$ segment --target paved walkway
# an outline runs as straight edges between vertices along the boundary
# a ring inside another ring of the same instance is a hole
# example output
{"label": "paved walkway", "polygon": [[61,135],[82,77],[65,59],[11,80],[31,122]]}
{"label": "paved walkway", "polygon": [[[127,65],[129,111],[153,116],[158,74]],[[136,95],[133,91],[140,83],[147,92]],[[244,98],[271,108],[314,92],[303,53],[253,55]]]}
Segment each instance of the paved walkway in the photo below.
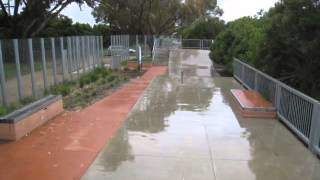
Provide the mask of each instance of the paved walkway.
{"label": "paved walkway", "polygon": [[93,105],[78,112],[73,112],[65,113],[39,128],[26,137],[16,142],[9,143],[5,142],[0,142],[0,180],[66,180],[79,179],[103,147],[114,134],[121,125],[136,102],[153,78],[166,72],[167,67],[152,67],[139,79],[133,80],[122,87],[111,95],[99,101]]}
{"label": "paved walkway", "polygon": [[[134,108],[123,125],[117,132],[113,139],[107,144],[83,177],[82,180],[102,180],[106,179],[119,180],[216,180],[320,180],[320,169],[319,160],[312,155],[307,148],[280,123],[276,120],[264,119],[247,119],[240,117],[229,90],[242,87],[232,78],[210,77],[210,68],[211,63],[208,57],[208,51],[179,50],[171,52],[168,75],[156,78],[147,89],[139,102]],[[185,76],[181,80],[181,71]]]}

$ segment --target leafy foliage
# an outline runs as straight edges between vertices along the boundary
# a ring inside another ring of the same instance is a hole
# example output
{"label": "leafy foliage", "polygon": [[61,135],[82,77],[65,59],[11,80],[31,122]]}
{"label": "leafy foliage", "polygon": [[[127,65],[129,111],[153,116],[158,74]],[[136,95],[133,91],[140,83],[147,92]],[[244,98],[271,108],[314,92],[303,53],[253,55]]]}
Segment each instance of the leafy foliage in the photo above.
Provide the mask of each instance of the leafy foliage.
{"label": "leafy foliage", "polygon": [[16,0],[11,3],[13,11],[11,14],[5,6],[6,0],[0,0],[0,22],[1,36],[4,37],[33,37],[39,34],[47,25],[50,20],[58,16],[62,10],[72,3],[76,3],[80,5],[80,6],[85,3],[90,6],[93,6],[95,0],[31,0],[27,1],[23,0]]}
{"label": "leafy foliage", "polygon": [[312,96],[320,98],[320,75],[319,71],[320,67],[320,50],[320,0],[283,0],[268,12],[265,17],[271,24],[265,29],[266,37],[260,55],[260,66],[266,71],[281,80],[286,82]]}
{"label": "leafy foliage", "polygon": [[188,27],[182,29],[182,37],[186,39],[215,39],[218,34],[224,29],[224,21],[223,21],[216,17],[212,18],[213,17],[209,18],[200,19],[194,22],[189,26],[186,26]]}
{"label": "leafy foliage", "polygon": [[258,49],[261,43],[264,39],[264,33],[263,35],[264,25],[264,20],[256,18],[247,17],[243,17],[235,21],[228,23],[224,31],[219,34],[215,40],[214,44],[210,47],[211,51],[210,56],[215,63],[228,65],[229,68],[231,68],[231,64],[234,56],[235,57],[242,59],[252,64],[256,64],[258,53]]}
{"label": "leafy foliage", "polygon": [[212,14],[215,14],[216,10],[216,0],[188,0],[184,1],[178,0],[136,0],[132,1],[124,0],[101,0],[101,2],[94,10],[93,14],[95,17],[97,22],[102,22],[110,25],[113,30],[117,32],[133,34],[152,34],[156,35],[165,34],[170,34],[176,31],[176,26],[177,24],[185,26],[189,25],[195,20],[201,17],[205,17]]}

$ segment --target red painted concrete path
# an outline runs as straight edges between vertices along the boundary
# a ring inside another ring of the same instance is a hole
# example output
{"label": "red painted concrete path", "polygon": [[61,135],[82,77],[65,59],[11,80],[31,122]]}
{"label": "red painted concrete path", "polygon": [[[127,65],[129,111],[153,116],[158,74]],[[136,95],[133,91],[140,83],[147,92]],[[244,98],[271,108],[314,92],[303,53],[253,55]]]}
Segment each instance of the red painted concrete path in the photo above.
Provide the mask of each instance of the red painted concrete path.
{"label": "red painted concrete path", "polygon": [[99,152],[120,126],[123,121],[150,82],[154,77],[166,73],[167,67],[152,67],[139,79],[133,80],[109,96],[78,112],[68,112],[61,115],[36,130],[28,136],[16,142],[0,144],[0,180],[66,180],[79,179],[95,158]]}

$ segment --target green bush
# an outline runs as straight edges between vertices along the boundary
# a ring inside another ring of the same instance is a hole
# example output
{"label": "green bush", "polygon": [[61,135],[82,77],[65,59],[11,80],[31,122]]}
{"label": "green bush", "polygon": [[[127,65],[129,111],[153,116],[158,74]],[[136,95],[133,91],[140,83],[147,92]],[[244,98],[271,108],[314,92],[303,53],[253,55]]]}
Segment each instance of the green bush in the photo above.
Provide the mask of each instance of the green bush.
{"label": "green bush", "polygon": [[115,75],[111,75],[107,78],[108,82],[111,82],[115,80],[117,76]]}
{"label": "green bush", "polygon": [[91,81],[90,76],[85,75],[83,76],[79,79],[79,84],[81,89],[84,85],[91,83]]}
{"label": "green bush", "polygon": [[182,29],[182,34],[183,38],[188,39],[215,39],[218,34],[223,30],[225,25],[224,24],[225,22],[216,17],[212,17],[210,18],[200,19],[196,21],[189,26],[185,28]]}
{"label": "green bush", "polygon": [[4,106],[0,106],[0,116],[2,116],[6,114],[7,114],[8,110],[8,108]]}
{"label": "green bush", "polygon": [[72,89],[72,84],[74,83],[61,83],[63,84],[59,84],[50,88],[50,93],[55,95],[59,95],[66,96],[70,94]]}
{"label": "green bush", "polygon": [[120,62],[121,67],[125,69],[126,68],[128,67],[128,60],[125,60]]}
{"label": "green bush", "polygon": [[226,29],[218,35],[214,43],[210,48],[211,52],[210,53],[210,57],[215,63],[227,65],[231,71],[231,65],[234,57],[235,57],[248,62],[252,64],[256,64],[257,59],[260,47],[263,42],[265,34],[264,35],[265,23],[263,19],[254,18],[248,17],[244,17],[229,23],[227,25]]}

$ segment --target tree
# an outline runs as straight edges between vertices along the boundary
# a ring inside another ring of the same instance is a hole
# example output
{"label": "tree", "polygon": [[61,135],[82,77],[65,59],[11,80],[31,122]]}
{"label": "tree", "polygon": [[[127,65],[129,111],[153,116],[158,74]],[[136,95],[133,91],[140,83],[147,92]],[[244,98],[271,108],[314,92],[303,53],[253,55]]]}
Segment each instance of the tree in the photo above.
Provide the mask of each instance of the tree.
{"label": "tree", "polygon": [[223,30],[225,25],[223,20],[221,20],[217,17],[213,17],[215,18],[203,18],[196,21],[189,26],[185,28],[182,29],[182,37],[188,39],[215,39],[218,34]]}
{"label": "tree", "polygon": [[258,59],[257,60],[258,52],[259,48],[264,40],[264,27],[266,24],[263,19],[248,17],[244,17],[237,20],[228,23],[224,31],[219,34],[215,40],[214,44],[210,47],[211,51],[210,56],[213,61],[219,64],[226,64],[231,71],[231,65],[234,57],[236,57],[246,61],[252,64],[256,64]]}
{"label": "tree", "polygon": [[29,37],[33,37],[40,33],[53,18],[57,17],[62,10],[72,3],[78,3],[80,7],[83,3],[87,3],[89,6],[93,7],[95,0],[28,0],[14,0],[13,7],[13,12],[9,14],[9,9],[12,9],[6,7],[4,3],[5,0],[0,0],[0,7],[1,11],[0,16],[0,31],[2,32],[2,36],[7,37],[23,37],[21,38]]}
{"label": "tree", "polygon": [[196,19],[209,14],[215,10],[216,6],[216,0],[187,0],[184,2],[180,0],[137,0],[133,1],[123,0],[101,0],[100,4],[95,8],[93,14],[97,22],[102,22],[110,25],[113,31],[120,33],[141,34],[153,34],[157,35],[164,34],[170,34],[176,31],[178,25],[185,24],[186,19]]}
{"label": "tree", "polygon": [[283,0],[278,3],[267,13],[265,18],[269,21],[270,25],[266,28],[265,32],[266,36],[265,41],[260,53],[260,64],[266,72],[314,97],[320,98],[320,75],[319,71],[320,67],[320,50],[320,0]]}

